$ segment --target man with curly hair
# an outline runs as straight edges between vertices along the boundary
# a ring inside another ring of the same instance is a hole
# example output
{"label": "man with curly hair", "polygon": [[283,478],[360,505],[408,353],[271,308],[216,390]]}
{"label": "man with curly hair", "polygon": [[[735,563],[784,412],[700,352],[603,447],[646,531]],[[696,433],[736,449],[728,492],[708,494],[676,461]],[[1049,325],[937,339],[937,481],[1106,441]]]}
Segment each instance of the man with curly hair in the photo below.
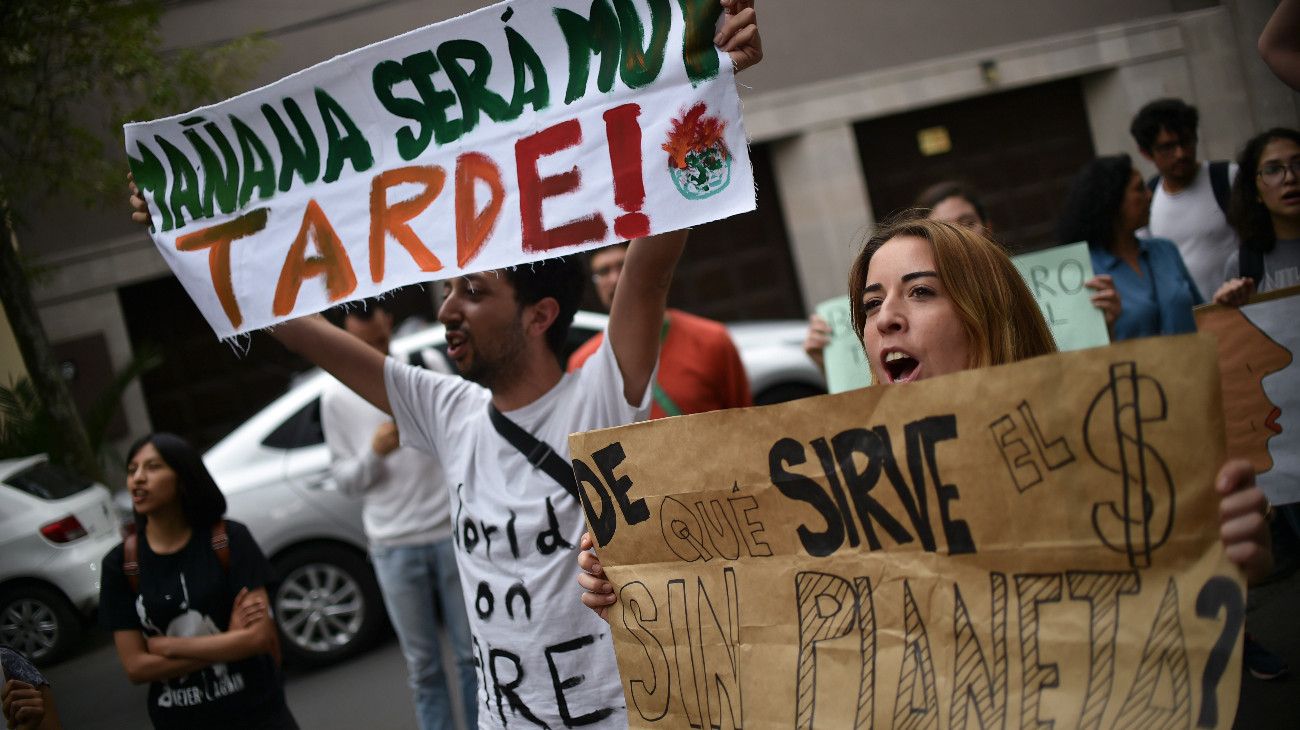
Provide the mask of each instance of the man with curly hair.
{"label": "man with curly hair", "polygon": [[1130,130],[1142,156],[1155,165],[1159,174],[1147,182],[1153,196],[1150,210],[1149,237],[1169,239],[1175,243],[1202,297],[1211,298],[1223,281],[1223,269],[1226,259],[1239,248],[1239,240],[1226,216],[1232,180],[1237,172],[1237,165],[1227,161],[1197,161],[1197,151],[1199,114],[1196,108],[1179,99],[1166,98],[1153,101],[1144,106],[1133,119]]}

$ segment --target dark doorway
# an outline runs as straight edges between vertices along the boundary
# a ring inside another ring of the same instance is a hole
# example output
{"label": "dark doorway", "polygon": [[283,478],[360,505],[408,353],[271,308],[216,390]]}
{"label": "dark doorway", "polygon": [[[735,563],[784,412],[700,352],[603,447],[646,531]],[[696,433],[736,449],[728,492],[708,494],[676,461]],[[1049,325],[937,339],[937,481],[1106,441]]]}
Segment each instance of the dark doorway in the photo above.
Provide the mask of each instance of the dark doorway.
{"label": "dark doorway", "polygon": [[[982,196],[994,227],[994,237],[1014,252],[1037,249],[1056,243],[1056,221],[1073,175],[1095,155],[1079,79],[1071,79],[1004,92],[858,123],[854,128],[876,220],[911,206],[919,192],[937,181],[953,179],[967,182]],[[929,155],[922,153],[921,137],[934,145]]]}
{"label": "dark doorway", "polygon": [[[769,147],[757,144],[750,149],[757,190],[756,211],[694,227],[675,272],[668,305],[721,321],[732,321],[805,317],[803,305],[778,197]],[[602,311],[593,288],[589,283],[581,306],[587,310]]]}
{"label": "dark doorway", "polygon": [[[170,276],[122,288],[118,291],[133,349],[149,348],[162,355],[162,364],[143,375],[141,381],[150,418],[155,430],[178,433],[202,449],[209,447],[286,390],[293,376],[309,368],[309,363],[286,350],[265,332],[254,333],[243,354],[229,344],[219,341],[177,279]],[[417,285],[392,292],[388,303],[398,322],[412,314],[434,321],[434,311],[431,296]]]}

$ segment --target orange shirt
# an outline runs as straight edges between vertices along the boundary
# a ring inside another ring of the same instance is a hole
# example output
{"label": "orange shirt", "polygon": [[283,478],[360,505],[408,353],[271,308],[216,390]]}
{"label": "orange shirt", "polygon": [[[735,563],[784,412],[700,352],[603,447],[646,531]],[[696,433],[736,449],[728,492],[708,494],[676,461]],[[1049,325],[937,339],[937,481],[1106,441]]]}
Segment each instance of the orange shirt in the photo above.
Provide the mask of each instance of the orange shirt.
{"label": "orange shirt", "polygon": [[[747,377],[737,350],[723,324],[671,308],[667,313],[668,332],[661,345],[656,381],[662,390],[682,414],[686,414],[753,405]],[[604,335],[600,332],[575,351],[568,362],[568,371],[575,372],[596,351]],[[662,418],[667,414],[656,396],[652,401],[651,418]]]}

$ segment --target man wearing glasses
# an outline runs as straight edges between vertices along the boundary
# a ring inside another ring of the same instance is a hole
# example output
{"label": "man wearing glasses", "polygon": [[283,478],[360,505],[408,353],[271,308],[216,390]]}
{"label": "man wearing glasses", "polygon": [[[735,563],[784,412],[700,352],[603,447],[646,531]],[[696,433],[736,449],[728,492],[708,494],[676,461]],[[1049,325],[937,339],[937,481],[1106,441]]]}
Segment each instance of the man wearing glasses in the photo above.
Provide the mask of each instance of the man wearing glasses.
{"label": "man wearing glasses", "polygon": [[[723,324],[675,309],[667,309],[661,333],[660,356],[656,380],[652,384],[651,419],[753,405],[747,378],[737,350]],[[619,244],[595,251],[590,258],[593,283],[603,307],[608,311],[611,307],[627,253],[627,244]],[[576,372],[599,347],[604,334],[598,334],[582,345],[569,359],[568,372]]]}
{"label": "man wearing glasses", "polygon": [[1148,182],[1153,194],[1150,212],[1149,236],[1169,239],[1175,243],[1201,295],[1208,300],[1223,282],[1224,263],[1239,248],[1239,241],[1226,216],[1232,180],[1237,172],[1237,164],[1226,161],[1197,161],[1198,110],[1179,99],[1159,99],[1145,105],[1133,119],[1130,131],[1143,157],[1154,164],[1159,174]]}

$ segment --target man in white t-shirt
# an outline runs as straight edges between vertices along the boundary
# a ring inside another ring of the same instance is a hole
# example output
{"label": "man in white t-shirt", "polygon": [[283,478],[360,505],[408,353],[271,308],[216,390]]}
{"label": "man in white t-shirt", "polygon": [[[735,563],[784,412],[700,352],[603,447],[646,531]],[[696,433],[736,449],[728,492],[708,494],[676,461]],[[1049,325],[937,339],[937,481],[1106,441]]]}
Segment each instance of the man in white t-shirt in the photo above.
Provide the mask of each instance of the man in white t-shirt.
{"label": "man in white t-shirt", "polygon": [[669,279],[686,237],[682,231],[631,243],[624,278],[610,316],[608,341],[579,373],[564,375],[560,362],[564,338],[582,292],[584,269],[576,256],[514,269],[473,274],[447,282],[439,318],[447,327],[448,354],[464,378],[434,373],[387,357],[318,317],[301,318],[277,327],[273,334],[292,350],[321,365],[376,407],[393,415],[403,444],[433,454],[442,464],[451,494],[453,536],[479,670],[479,727],[593,725],[599,727],[626,727],[622,691],[607,626],[581,605],[575,581],[574,551],[584,528],[580,502],[497,433],[489,417],[489,404],[568,461],[567,437],[570,432],[617,426],[646,418]]}
{"label": "man in white t-shirt", "polygon": [[1239,248],[1239,239],[1225,216],[1232,182],[1238,167],[1231,162],[1197,162],[1196,152],[1199,115],[1195,108],[1178,99],[1159,99],[1144,106],[1133,119],[1130,131],[1142,155],[1156,166],[1159,174],[1148,183],[1153,192],[1147,236],[1167,239],[1175,243],[1202,297],[1209,300],[1223,282],[1223,263]]}

